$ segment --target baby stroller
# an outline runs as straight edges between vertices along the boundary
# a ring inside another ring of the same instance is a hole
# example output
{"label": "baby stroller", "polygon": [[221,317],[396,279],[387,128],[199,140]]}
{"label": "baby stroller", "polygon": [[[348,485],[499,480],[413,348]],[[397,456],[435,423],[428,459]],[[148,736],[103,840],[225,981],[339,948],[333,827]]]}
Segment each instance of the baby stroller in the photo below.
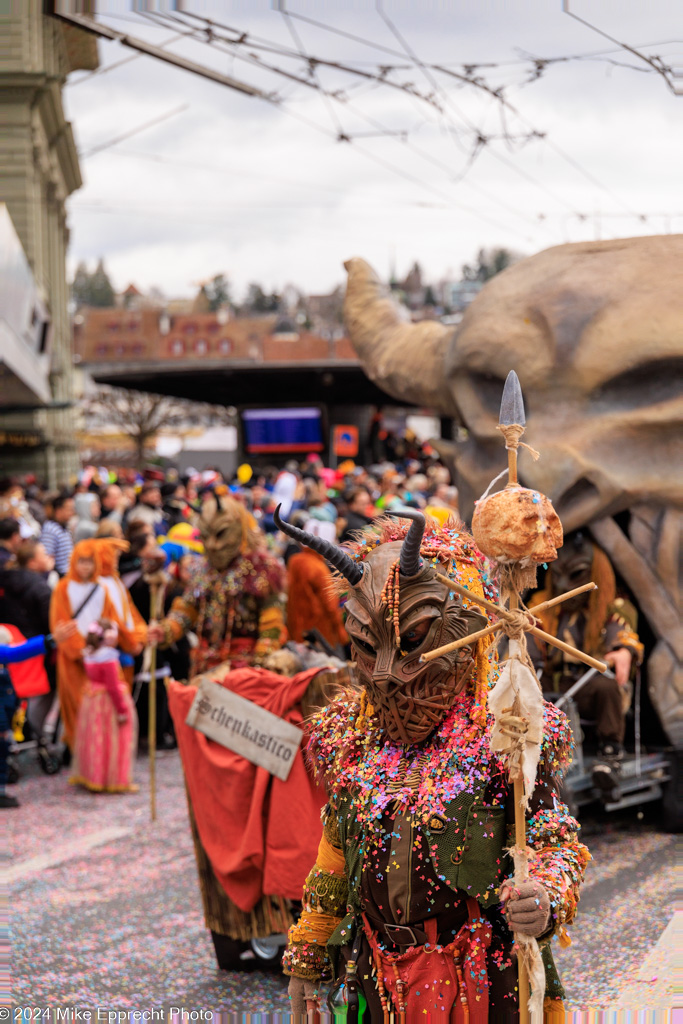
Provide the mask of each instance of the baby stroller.
{"label": "baby stroller", "polygon": [[18,761],[21,755],[31,752],[35,753],[41,770],[47,775],[54,775],[60,772],[62,763],[57,741],[60,723],[59,708],[56,694],[52,694],[53,702],[40,730],[36,730],[27,717],[28,701],[23,699],[14,721],[15,742],[11,745],[8,761],[8,784],[15,784],[19,779],[21,774]]}

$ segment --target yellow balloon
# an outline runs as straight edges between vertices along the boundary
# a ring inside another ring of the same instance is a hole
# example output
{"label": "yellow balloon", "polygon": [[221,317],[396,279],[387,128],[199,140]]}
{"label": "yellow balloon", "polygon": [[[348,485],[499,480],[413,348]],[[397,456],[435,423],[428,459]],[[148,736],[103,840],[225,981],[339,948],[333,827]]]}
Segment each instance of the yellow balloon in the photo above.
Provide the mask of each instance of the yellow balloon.
{"label": "yellow balloon", "polygon": [[244,485],[249,482],[252,477],[253,473],[252,467],[248,464],[241,464],[237,470],[237,476],[239,483]]}

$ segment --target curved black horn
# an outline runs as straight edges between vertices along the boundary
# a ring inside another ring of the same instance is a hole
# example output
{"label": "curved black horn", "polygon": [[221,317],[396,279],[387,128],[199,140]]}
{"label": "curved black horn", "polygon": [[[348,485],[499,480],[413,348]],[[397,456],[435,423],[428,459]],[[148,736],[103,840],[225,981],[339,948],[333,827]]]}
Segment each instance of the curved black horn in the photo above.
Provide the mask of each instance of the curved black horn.
{"label": "curved black horn", "polygon": [[358,585],[362,577],[362,568],[345,551],[333,544],[321,538],[316,537],[304,531],[281,519],[280,514],[280,504],[273,514],[274,521],[279,530],[301,543],[319,553],[345,577],[352,586]]}
{"label": "curved black horn", "polygon": [[414,509],[406,509],[404,510],[391,510],[388,514],[394,517],[412,520],[409,531],[403,541],[401,550],[399,570],[401,575],[405,577],[414,577],[420,570],[420,549],[426,526],[426,520],[424,515],[421,511]]}

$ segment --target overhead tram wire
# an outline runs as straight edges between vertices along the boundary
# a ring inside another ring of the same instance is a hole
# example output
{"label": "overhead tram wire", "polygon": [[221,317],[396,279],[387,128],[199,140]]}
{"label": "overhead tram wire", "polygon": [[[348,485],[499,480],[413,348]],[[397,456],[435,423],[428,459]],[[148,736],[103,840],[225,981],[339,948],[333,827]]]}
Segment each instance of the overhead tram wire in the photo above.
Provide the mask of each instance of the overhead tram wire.
{"label": "overhead tram wire", "polygon": [[[497,160],[507,166],[519,176],[524,178],[536,187],[542,190],[551,198],[575,213],[573,206],[527,172],[518,167],[513,161],[489,147],[488,152]],[[415,63],[417,67],[425,73],[424,65],[405,41],[400,33],[382,7],[382,0],[376,0],[377,11],[404,48],[406,53]],[[449,95],[444,92],[443,88],[430,73],[426,73],[427,80],[438,93],[443,96],[447,105],[451,103]]]}
{"label": "overhead tram wire", "polygon": [[[540,182],[532,175],[525,171],[508,158],[489,147],[489,151],[495,159],[507,166],[515,173],[526,180],[531,184],[545,192],[549,197],[562,205],[573,213],[577,213],[574,209],[572,205],[549,189],[547,186]],[[639,216],[622,202],[608,189],[593,176],[578,164],[578,162],[565,153],[561,149],[557,144],[553,142],[552,147],[562,159],[564,159],[580,173],[584,174],[592,183],[604,191],[616,202],[623,206],[630,213],[634,216]],[[254,63],[258,66],[265,69],[270,70],[278,74],[283,74],[292,79],[310,87],[316,87],[315,84],[283,71],[266,64],[258,59]],[[230,31],[236,32],[238,31],[229,27],[212,19],[208,19],[188,12],[183,12],[211,26],[217,25]],[[528,125],[535,131],[534,126],[510,104],[500,97],[495,97],[507,105],[511,111]],[[315,58],[315,62],[329,66],[339,67],[342,70],[354,73],[353,69],[344,67],[336,62],[331,63]],[[446,102],[450,103],[450,97],[443,93],[442,89],[432,77],[428,75],[428,81],[439,91],[446,97]],[[239,59],[246,60],[250,63],[253,63],[242,54],[236,54],[231,50],[232,54]],[[185,25],[187,23],[182,21],[174,15],[164,17],[169,17],[175,22]],[[231,47],[237,44],[235,40],[225,40]],[[419,61],[419,58],[415,58],[418,62],[418,66],[422,69],[425,67],[424,62]],[[550,141],[543,135],[537,132],[537,136],[544,141]],[[406,52],[411,59],[414,56],[409,46]],[[476,158],[477,152],[471,153],[471,163]],[[281,49],[276,51],[284,55],[288,55],[286,51]],[[404,42],[401,35],[395,30],[400,42]],[[487,87],[487,91],[494,95],[494,91]],[[386,79],[382,79],[385,84],[391,84]],[[396,50],[391,52],[395,55],[399,55]],[[415,95],[415,94],[408,90],[408,95]],[[472,130],[477,130],[476,126],[472,125]],[[366,45],[376,45],[369,42]],[[190,32],[194,35],[190,26]],[[203,38],[201,42],[207,42]],[[253,39],[250,45],[254,45]],[[289,56],[297,56],[290,53]],[[269,48],[273,49],[270,43]],[[303,56],[299,52],[299,57]],[[462,75],[457,77],[461,79]],[[423,98],[419,96],[415,98]],[[354,37],[358,39],[361,37]]]}
{"label": "overhead tram wire", "polygon": [[[554,151],[572,166],[576,170],[587,178],[595,186],[606,192],[612,200],[626,208],[628,212],[634,213],[592,174],[584,169],[576,160],[568,155],[555,143],[550,141],[545,133],[539,137],[549,144]],[[424,64],[408,45],[391,20],[385,13],[382,7],[382,0],[376,0],[377,9],[383,19],[405,48],[408,56],[415,60],[417,65],[426,73]],[[512,168],[516,168],[514,164],[495,150],[489,150],[496,158]],[[427,80],[435,87],[441,91],[440,87],[432,75],[428,73]],[[512,108],[515,114],[527,124],[533,127],[530,123],[516,108]],[[547,193],[551,194],[546,187],[538,183]],[[527,174],[528,180],[535,181],[531,176]],[[565,201],[561,200],[565,206],[569,206]],[[563,0],[565,4],[569,0]],[[521,170],[517,168],[517,173]]]}
{"label": "overhead tram wire", "polygon": [[[359,74],[364,77],[373,79],[379,82],[396,88],[423,101],[430,102],[428,97],[407,89],[396,83],[392,83],[389,79],[354,69],[337,62],[332,62],[319,58],[314,58],[316,63],[322,66],[334,67],[351,74]],[[496,151],[492,149],[490,151],[496,159],[508,166],[516,173],[544,192],[555,201],[566,207],[573,213],[577,211],[561,197],[556,195],[549,189],[515,164]],[[217,25],[230,31],[235,30],[212,19],[204,18],[198,15],[192,14],[190,16],[201,20],[213,27]],[[259,60],[255,62],[259,67],[274,71],[276,73],[285,74],[289,77],[294,77],[280,69],[274,68]],[[249,58],[235,52],[235,58],[251,62]],[[313,83],[299,79],[295,79],[310,87],[316,87]],[[166,15],[175,21],[186,24],[174,15]],[[237,43],[233,40],[221,40],[233,46]],[[478,133],[476,126],[470,123],[472,131]],[[215,33],[210,45],[212,45],[218,37]],[[282,55],[288,54],[281,49],[277,51]],[[250,44],[254,48],[258,48],[251,39]],[[208,42],[202,38],[201,42]],[[437,105],[437,110],[441,113],[440,109]],[[289,56],[297,56],[290,53]],[[189,14],[191,12],[182,12]],[[486,91],[491,92],[488,88]]]}
{"label": "overhead tram wire", "polygon": [[103,151],[164,121],[167,120],[188,109],[189,104],[183,104],[155,118],[129,130],[128,131],[101,144],[96,145],[89,150],[79,154],[79,159],[87,159]]}
{"label": "overhead tram wire", "polygon": [[590,22],[576,14],[569,9],[569,0],[562,0],[562,6],[563,12],[603,37],[616,44],[621,48],[647,64],[658,74],[662,77],[670,91],[676,96],[683,96],[683,86],[677,87],[674,80],[674,72],[671,66],[657,63],[657,59],[650,57],[627,44],[619,40]]}
{"label": "overhead tram wire", "polygon": [[[448,208],[459,209],[484,221],[505,232],[509,232],[514,229],[498,222],[484,213],[456,201],[447,195],[416,177],[358,145],[355,140],[349,137],[342,139],[352,145],[360,154],[409,182],[415,184],[439,198]],[[284,113],[299,119],[339,142],[339,136],[304,117],[295,113],[280,101],[278,108]],[[319,92],[324,92],[319,84],[300,80],[302,84],[307,85]],[[254,63],[247,57],[238,53],[235,57],[249,63]],[[415,147],[415,152],[427,159],[431,159]],[[263,63],[257,60],[256,65],[260,67],[264,67]],[[213,45],[216,41],[214,37],[208,45]],[[535,222],[531,222],[536,227],[540,226]],[[205,38],[198,41],[206,43]],[[161,17],[174,17],[161,15]]]}
{"label": "overhead tram wire", "polygon": [[[488,192],[481,187],[467,180],[466,184],[474,191],[482,195],[490,201],[494,202],[503,208],[508,212],[512,212],[515,216],[520,218],[536,228],[543,226],[535,219],[531,219],[522,214],[517,210],[504,203],[493,194]],[[418,147],[414,143],[406,142],[407,146],[419,156],[436,166],[444,169],[447,173],[452,174],[452,170],[440,161]],[[492,219],[481,214],[469,207],[465,207],[446,196],[442,193],[439,197],[444,201],[452,206],[459,207],[462,209],[466,209],[471,213],[480,216],[488,222],[493,223]],[[250,63],[255,63],[257,67],[278,71],[278,69],[273,69],[259,60],[254,61],[244,54],[238,53],[233,54],[237,59]],[[356,147],[359,151],[364,153],[368,157],[388,168],[393,168],[394,172],[399,174],[405,177],[405,175],[387,161],[383,161],[373,156],[366,150]],[[322,94],[325,94],[319,83],[303,80],[297,77],[296,80],[309,87],[314,89]],[[554,199],[563,203],[572,213],[576,213],[572,206],[561,200],[557,197],[549,190],[545,189],[549,196]],[[214,46],[219,40],[215,33],[210,42],[203,38],[199,38],[198,41]],[[406,179],[419,184],[423,187],[427,187],[424,182],[420,182],[419,180],[410,176]],[[191,16],[209,22],[213,25],[218,24],[215,20],[205,19],[198,15]],[[180,21],[180,19],[176,19],[174,15],[155,15],[154,20],[159,17],[171,18]],[[279,108],[291,115],[296,116],[281,103]],[[393,131],[388,129],[383,132],[388,136],[397,134]],[[352,142],[354,140],[345,134],[342,141]],[[299,52],[299,58],[308,60],[310,58]],[[231,46],[231,41],[221,39],[220,42],[225,42],[227,46]],[[367,116],[356,110],[358,116],[363,117],[368,120]],[[530,178],[531,182],[539,187],[544,188],[540,184],[536,183],[534,179]],[[326,63],[315,58],[315,62],[323,64]],[[336,122],[341,132],[341,126],[337,118]],[[226,26],[220,25],[230,31],[234,31]],[[295,77],[286,72],[285,72],[287,77]],[[191,34],[196,38],[194,30],[191,30]],[[506,231],[513,230],[510,228],[502,228]],[[553,230],[548,226],[543,225],[548,230]],[[525,172],[520,172],[521,175],[526,177]],[[231,49],[227,52],[234,52]],[[202,30],[197,30],[200,34]],[[191,12],[182,12],[188,14]],[[408,95],[414,95],[409,92]]]}
{"label": "overhead tram wire", "polygon": [[[398,56],[408,55],[416,66],[423,70],[438,70],[455,78],[464,85],[468,84],[478,88],[483,88],[533,130],[539,139],[547,144],[569,165],[633,216],[638,217],[636,213],[605,185],[544,133],[539,133],[527,118],[501,95],[486,83],[474,80],[470,76],[459,74],[442,65],[432,65],[422,61],[413,52],[381,7],[381,1],[377,0],[377,8],[382,18],[404,48],[403,52],[396,51],[379,44],[290,11],[290,16],[315,25],[333,33]],[[527,173],[521,172],[521,169],[495,150],[489,149],[494,157],[538,187],[542,188],[551,198],[558,199],[568,208],[568,204]],[[550,58],[543,63],[551,63],[561,60],[571,60],[599,56],[601,51],[594,54],[580,55],[574,57]],[[432,86],[444,95],[438,83],[431,75],[425,75]],[[503,66],[500,64],[491,64],[486,67]]]}
{"label": "overhead tram wire", "polygon": [[[452,171],[447,165],[411,142],[405,137],[404,144],[414,153],[450,175]],[[301,39],[291,23],[285,4],[285,0],[277,0],[277,5],[291,33],[297,47],[305,58],[310,59]],[[378,129],[380,133],[386,137],[394,133],[384,125],[360,111],[354,105],[347,102],[345,106],[372,126]],[[473,186],[473,191],[478,191],[491,201],[498,202],[507,212],[511,212],[526,222],[530,219],[512,207],[497,200],[496,196],[483,189]],[[341,125],[332,107],[331,101],[334,97],[326,99],[337,126],[342,131]],[[358,137],[357,133],[353,133],[354,139]],[[533,226],[538,226],[535,221]],[[317,74],[314,70],[315,75],[317,80]]]}
{"label": "overhead tram wire", "polygon": [[[361,71],[335,61],[327,61],[317,58],[310,58],[322,66],[334,67],[349,74],[357,74],[371,81],[392,86],[399,89],[416,101],[430,102],[430,99],[417,91],[392,82],[385,77]],[[313,88],[322,93],[323,92],[318,85],[285,71],[284,69],[267,64],[260,59],[255,59],[235,52],[235,47],[240,43],[240,38],[231,40],[221,40],[230,48],[226,51],[238,59],[246,60],[265,70],[272,72]],[[525,172],[514,163],[495,150],[489,147],[489,151],[493,154],[495,158],[507,165],[516,173],[527,180],[537,188],[541,189],[555,201],[559,202],[574,214],[580,216],[578,212],[573,209],[565,200],[555,194],[531,175]],[[278,48],[269,43],[265,46],[255,46],[255,38],[251,37],[250,42],[252,49],[259,48],[272,52],[276,52],[283,56],[295,59],[302,59],[301,54],[286,50],[282,47]],[[320,125],[287,108],[286,113],[332,138],[332,133],[328,132]],[[202,31],[194,29],[175,15],[170,15],[176,28],[180,24],[188,28],[186,35],[196,38]],[[192,15],[192,17],[199,19],[205,24],[212,26],[221,24],[197,15]],[[211,45],[215,45],[216,41],[216,33],[210,41],[201,37],[200,42],[207,42]],[[565,160],[568,156],[561,152],[558,146],[558,152]],[[627,208],[629,213],[635,216],[640,216]],[[516,116],[521,116],[517,110],[512,109]],[[155,19],[150,18],[156,25],[160,23]],[[246,34],[242,33],[241,38],[246,39]],[[583,172],[576,161],[575,166]],[[236,30],[227,28],[228,31],[238,32]],[[593,179],[593,183],[597,183],[597,179]],[[221,50],[226,48],[222,45]]]}
{"label": "overhead tram wire", "polygon": [[344,134],[341,122],[337,115],[331,100],[323,88],[318,75],[315,64],[312,63],[295,28],[289,19],[286,12],[278,3],[278,8],[280,11],[287,27],[302,58],[308,61],[310,70],[311,77],[315,80],[319,87],[322,97],[331,119],[337,130],[340,138]]}
{"label": "overhead tram wire", "polygon": [[[335,68],[345,73],[384,85],[405,94],[411,95],[411,91],[406,85],[394,82],[389,78],[338,62],[319,57],[315,57],[310,59],[322,67]],[[291,59],[301,59],[300,55],[294,51],[268,43],[264,44],[256,41],[257,37],[243,35],[244,39],[227,39],[212,29],[213,37],[209,40],[201,37],[199,41],[212,45],[219,41],[232,47],[246,43],[247,38],[252,49],[274,54]],[[304,85],[316,88],[313,83],[292,75],[281,68],[267,63],[260,58],[246,56],[232,50],[227,50],[238,59],[252,63],[261,68],[282,76],[292,78]],[[439,107],[428,95],[412,91],[416,98],[438,110]],[[184,24],[177,15],[155,15],[169,19],[175,23]],[[212,19],[202,18],[209,27],[221,24]],[[203,29],[194,29],[196,39],[201,36]],[[236,31],[229,28],[226,31]]]}
{"label": "overhead tram wire", "polygon": [[[480,62],[468,66],[478,69],[487,69],[528,65],[540,60],[543,64],[549,66],[555,63],[588,60],[608,59],[610,54],[617,53],[624,48],[619,44],[613,48],[597,50],[582,54],[573,54],[548,58],[537,58],[531,55],[512,61]],[[398,57],[403,57],[404,53],[376,42],[327,24],[294,11],[288,11],[290,17],[367,46]],[[641,44],[643,46],[671,45],[676,40],[667,40]],[[443,70],[450,65],[436,64],[425,64],[432,70]],[[463,62],[455,62],[451,67],[464,67]],[[642,70],[651,73],[658,69],[648,68]],[[624,65],[624,66],[635,69],[635,65]],[[201,17],[192,13],[191,17]],[[465,75],[463,82],[469,81]],[[469,80],[474,85],[480,84]]]}

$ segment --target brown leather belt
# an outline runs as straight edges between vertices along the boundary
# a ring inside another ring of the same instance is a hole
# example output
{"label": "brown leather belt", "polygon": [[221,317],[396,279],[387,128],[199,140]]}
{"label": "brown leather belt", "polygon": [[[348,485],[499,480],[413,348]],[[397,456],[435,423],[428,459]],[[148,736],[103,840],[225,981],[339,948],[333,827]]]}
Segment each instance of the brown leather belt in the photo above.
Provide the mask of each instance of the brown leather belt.
{"label": "brown leather belt", "polygon": [[[378,921],[368,913],[368,920],[373,929],[385,940],[400,948],[406,948],[413,945],[424,945],[428,940],[423,921],[417,924],[403,925]],[[464,903],[460,906],[455,907],[444,914],[435,915],[437,934],[441,936],[451,932],[457,932],[467,920],[467,909]]]}

